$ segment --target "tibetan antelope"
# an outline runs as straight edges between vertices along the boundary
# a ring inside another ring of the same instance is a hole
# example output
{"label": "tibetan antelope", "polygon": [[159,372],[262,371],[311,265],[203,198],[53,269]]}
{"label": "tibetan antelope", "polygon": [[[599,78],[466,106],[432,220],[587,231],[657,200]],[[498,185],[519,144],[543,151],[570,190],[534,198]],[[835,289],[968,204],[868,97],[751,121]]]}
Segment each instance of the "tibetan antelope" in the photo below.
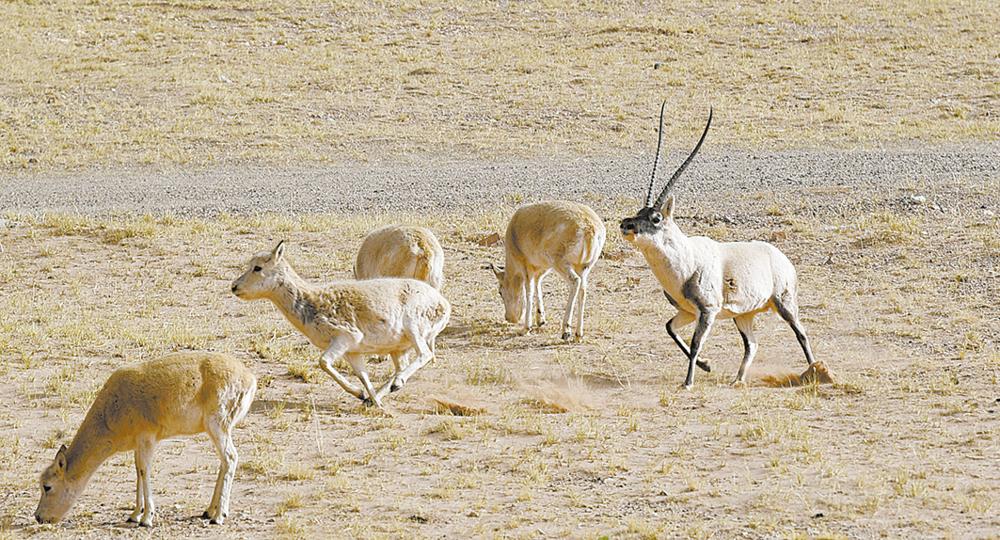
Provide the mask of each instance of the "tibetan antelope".
{"label": "tibetan antelope", "polygon": [[[695,365],[710,372],[708,364],[697,359],[701,348],[714,322],[718,319],[733,319],[744,343],[745,352],[734,384],[743,384],[757,349],[757,343],[753,333],[753,320],[757,314],[774,310],[792,327],[809,365],[813,364],[814,358],[804,329],[799,320],[796,296],[797,279],[793,264],[776,247],[764,242],[717,242],[706,237],[688,237],[677,226],[674,219],[674,198],[671,191],[676,181],[698,152],[711,125],[712,110],[700,139],[692,152],[674,173],[656,199],[651,199],[662,138],[664,102],[660,112],[660,125],[657,149],[644,207],[634,216],[621,220],[620,233],[642,253],[660,284],[668,301],[677,309],[677,313],[666,325],[667,332],[689,360],[684,387],[692,388]],[[689,348],[677,335],[677,329],[697,321]]]}
{"label": "tibetan antelope", "polygon": [[230,495],[238,457],[232,438],[232,429],[249,411],[256,389],[256,377],[240,361],[220,354],[191,352],[173,354],[115,371],[103,385],[69,446],[63,445],[41,476],[41,498],[35,513],[38,523],[57,523],[71,508],[99,466],[115,453],[134,450],[137,479],[135,507],[127,521],[151,527],[155,510],[151,485],[152,464],[156,448],[160,440],[207,432],[220,457],[221,463],[212,500],[202,517],[220,525],[228,515]]}
{"label": "tibetan antelope", "polygon": [[[285,245],[281,242],[271,251],[261,251],[250,259],[246,272],[232,283],[231,291],[242,300],[266,299],[271,301],[285,317],[317,347],[323,351],[319,364],[344,390],[366,403],[382,407],[381,398],[390,391],[398,390],[418,370],[434,357],[435,339],[448,323],[450,315],[450,304],[437,290],[424,282],[411,279],[389,278],[337,281],[321,285],[311,284],[299,276],[284,257]],[[396,370],[394,376],[375,391],[366,368],[367,355],[390,355]],[[343,355],[363,385],[359,389],[334,368],[334,364]],[[400,363],[411,350],[416,350],[417,358],[403,369]]]}
{"label": "tibetan antelope", "polygon": [[358,252],[354,269],[354,277],[359,280],[383,277],[411,278],[426,282],[439,291],[443,281],[444,254],[440,244],[434,234],[427,228],[415,226],[391,225],[375,230],[366,236]]}
{"label": "tibetan antelope", "polygon": [[605,226],[597,214],[586,205],[563,201],[550,201],[524,205],[516,210],[507,227],[505,237],[505,267],[498,268],[491,264],[486,267],[493,271],[499,283],[499,291],[505,307],[505,319],[512,324],[523,323],[526,331],[530,331],[536,314],[538,327],[545,323],[541,281],[553,269],[565,278],[569,285],[570,291],[562,324],[562,339],[567,340],[572,336],[578,339],[584,337],[583,320],[586,301],[588,276],[600,256],[606,236]]}

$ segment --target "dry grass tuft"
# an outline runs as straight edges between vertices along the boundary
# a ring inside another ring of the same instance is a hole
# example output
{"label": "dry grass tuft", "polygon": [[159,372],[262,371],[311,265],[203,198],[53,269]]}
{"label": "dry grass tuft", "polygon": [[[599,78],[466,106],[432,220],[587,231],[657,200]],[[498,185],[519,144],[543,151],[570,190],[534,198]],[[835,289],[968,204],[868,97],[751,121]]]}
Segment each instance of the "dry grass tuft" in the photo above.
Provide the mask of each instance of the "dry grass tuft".
{"label": "dry grass tuft", "polygon": [[451,399],[440,396],[430,396],[429,400],[438,414],[450,414],[456,416],[477,416],[487,413],[487,408],[460,403]]}
{"label": "dry grass tuft", "polygon": [[834,380],[832,374],[826,366],[825,362],[819,361],[811,365],[801,374],[772,375],[764,376],[760,380],[764,386],[771,387],[795,387],[807,385],[826,384],[834,384]]}

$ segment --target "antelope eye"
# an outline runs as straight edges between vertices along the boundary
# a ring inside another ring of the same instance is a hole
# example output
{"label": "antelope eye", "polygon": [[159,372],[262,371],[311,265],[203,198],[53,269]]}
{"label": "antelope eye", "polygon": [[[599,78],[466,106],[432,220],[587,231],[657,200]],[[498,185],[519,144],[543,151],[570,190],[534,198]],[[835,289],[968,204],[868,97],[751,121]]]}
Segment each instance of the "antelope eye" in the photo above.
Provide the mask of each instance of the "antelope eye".
{"label": "antelope eye", "polygon": [[48,485],[44,485],[43,488],[45,492],[50,492],[52,488],[52,486]]}
{"label": "antelope eye", "polygon": [[660,215],[658,214],[653,214],[650,219],[653,224],[658,224],[660,223],[662,219]]}
{"label": "antelope eye", "polygon": [[262,271],[262,267],[258,266],[256,266],[253,268],[253,272],[260,272]]}

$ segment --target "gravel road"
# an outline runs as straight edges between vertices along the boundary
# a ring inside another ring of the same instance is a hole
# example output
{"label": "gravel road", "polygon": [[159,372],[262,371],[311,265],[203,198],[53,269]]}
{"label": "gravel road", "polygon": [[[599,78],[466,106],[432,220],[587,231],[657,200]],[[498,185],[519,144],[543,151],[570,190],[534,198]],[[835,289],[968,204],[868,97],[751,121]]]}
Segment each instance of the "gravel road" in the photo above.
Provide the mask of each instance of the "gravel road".
{"label": "gravel road", "polygon": [[[45,211],[74,212],[97,215],[132,212],[204,216],[219,214],[410,211],[415,212],[473,210],[513,199],[561,198],[614,201],[622,196],[639,201],[648,177],[651,154],[602,158],[489,161],[410,160],[402,163],[391,162],[323,166],[271,168],[236,166],[178,170],[127,169],[85,172],[21,174],[0,179],[0,212],[37,213]],[[773,192],[776,196],[821,186],[840,186],[865,192],[907,185],[946,186],[955,182],[996,187],[1000,177],[1000,141],[959,146],[865,151],[701,152],[679,185],[679,196],[692,200],[702,196],[742,192]],[[673,150],[661,166],[661,183],[684,157],[683,151]],[[964,204],[996,209],[997,195],[987,189],[981,201],[966,197]]]}

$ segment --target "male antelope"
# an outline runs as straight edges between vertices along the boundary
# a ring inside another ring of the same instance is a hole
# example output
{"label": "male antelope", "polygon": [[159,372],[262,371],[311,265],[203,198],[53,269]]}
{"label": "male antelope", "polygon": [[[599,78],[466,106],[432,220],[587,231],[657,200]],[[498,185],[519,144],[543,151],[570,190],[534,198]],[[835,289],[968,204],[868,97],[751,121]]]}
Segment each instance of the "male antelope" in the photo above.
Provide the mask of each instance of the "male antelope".
{"label": "male antelope", "polygon": [[[258,253],[250,259],[246,272],[232,283],[231,291],[242,300],[269,299],[286,318],[316,346],[321,349],[320,366],[347,392],[367,403],[382,406],[381,399],[386,393],[400,389],[412,375],[434,357],[435,339],[447,324],[450,316],[450,304],[438,291],[426,283],[411,279],[388,278],[340,281],[319,286],[308,283],[297,274],[284,257],[284,242],[280,242],[273,250]],[[366,369],[367,355],[391,355],[395,369],[395,376],[375,391]],[[334,368],[334,362],[343,355],[363,386],[359,389]],[[401,360],[415,348],[418,358],[401,369]]]}
{"label": "male antelope", "polygon": [[152,463],[158,442],[168,438],[207,433],[217,450],[221,463],[211,503],[202,517],[220,525],[228,515],[231,489],[238,457],[232,438],[232,429],[249,411],[256,389],[256,378],[240,361],[220,354],[204,353],[177,353],[115,371],[100,390],[70,445],[59,449],[53,462],[41,475],[41,498],[34,516],[39,523],[56,523],[69,511],[97,468],[115,453],[134,450],[137,479],[135,507],[127,521],[151,527],[155,508],[152,496],[151,479]]}
{"label": "male antelope", "polygon": [[411,278],[426,282],[439,291],[443,281],[444,254],[440,244],[434,234],[427,228],[415,226],[391,225],[375,230],[366,236],[358,253],[354,269],[354,279],[367,279],[383,277]]}
{"label": "male antelope", "polygon": [[[734,384],[745,383],[747,369],[756,353],[757,343],[753,333],[753,319],[759,313],[774,310],[791,326],[810,365],[814,362],[808,339],[798,317],[796,272],[790,261],[776,247],[764,242],[717,242],[706,237],[687,237],[674,222],[674,198],[670,193],[677,179],[696,155],[706,137],[712,118],[711,110],[703,134],[692,152],[669,180],[655,201],[651,199],[662,137],[664,101],[660,114],[660,132],[656,156],[644,207],[634,216],[622,220],[620,227],[622,235],[642,252],[664,291],[665,297],[679,311],[666,325],[667,332],[689,360],[685,388],[692,388],[695,364],[709,372],[709,366],[697,358],[714,320],[732,318],[743,339],[745,353]],[[698,321],[689,347],[676,335],[676,330],[694,321]]]}
{"label": "male antelope", "polygon": [[592,209],[580,203],[561,201],[549,201],[522,206],[515,211],[506,230],[505,241],[505,266],[499,269],[489,264],[499,283],[500,294],[504,303],[506,320],[515,324],[523,322],[526,331],[530,331],[536,314],[539,328],[545,323],[545,313],[542,298],[541,280],[553,269],[567,280],[570,290],[562,325],[562,339],[566,340],[573,336],[577,339],[583,338],[583,321],[587,292],[587,280],[590,272],[600,256],[606,236],[604,224]]}

